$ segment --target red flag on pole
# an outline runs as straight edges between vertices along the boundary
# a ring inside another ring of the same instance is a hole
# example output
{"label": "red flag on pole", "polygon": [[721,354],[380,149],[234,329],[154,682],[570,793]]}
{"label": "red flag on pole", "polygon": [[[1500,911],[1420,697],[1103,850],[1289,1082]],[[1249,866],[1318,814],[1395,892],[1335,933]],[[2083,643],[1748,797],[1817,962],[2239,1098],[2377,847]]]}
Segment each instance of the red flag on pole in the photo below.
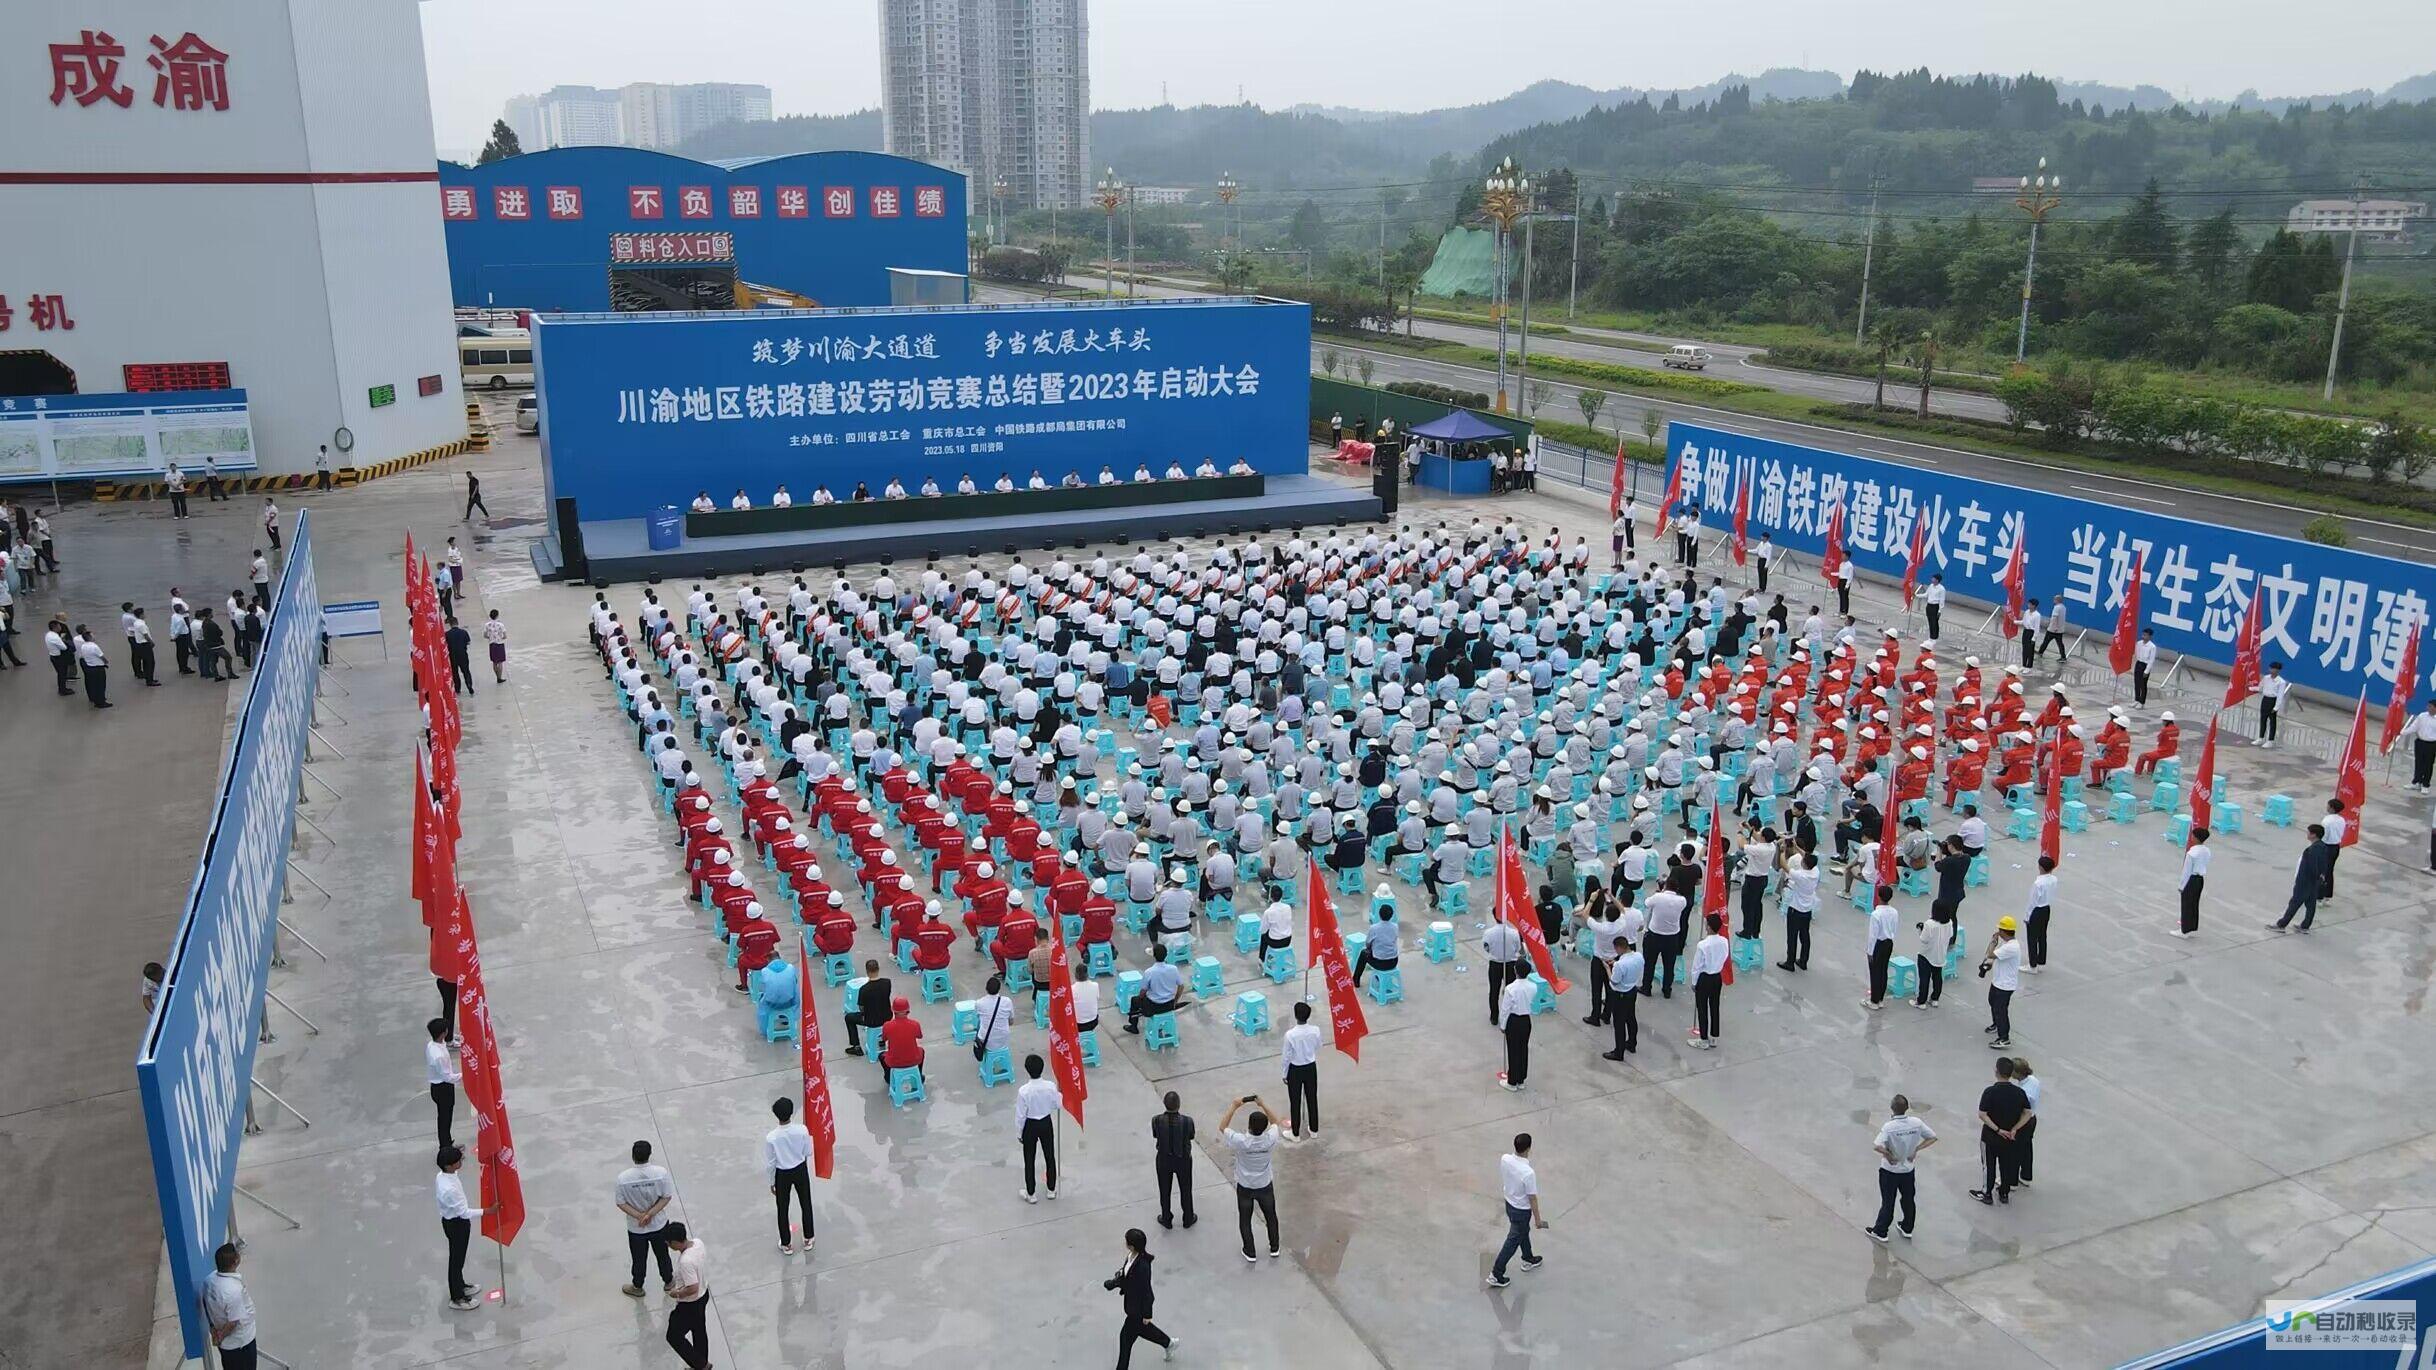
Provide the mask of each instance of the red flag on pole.
{"label": "red flag on pole", "polygon": [[1747,565],[1748,540],[1747,536],[1752,482],[1747,476],[1739,481],[1733,523],[1731,550],[1732,558],[1737,567]]}
{"label": "red flag on pole", "polygon": [[2145,550],[2136,550],[2135,560],[2109,648],[2108,659],[2112,673],[2119,676],[2132,670],[2139,631],[2142,582],[2144,570]]}
{"label": "red flag on pole", "polygon": [[2026,526],[2017,535],[2000,582],[2006,593],[2002,620],[2005,638],[2011,639],[2018,634],[2025,603],[2026,559]]}
{"label": "red flag on pole", "polygon": [[2261,682],[2261,624],[2263,589],[2252,594],[2242,626],[2237,636],[2223,708],[2230,709],[2257,692]]}
{"label": "red flag on pole", "polygon": [[1554,993],[1561,995],[1570,988],[1570,982],[1559,975],[1536,912],[1529,898],[1519,847],[1508,827],[1501,835],[1498,889],[1498,915],[1519,933],[1536,970]]}
{"label": "red flag on pole", "polygon": [[[2212,797],[2219,718],[2212,717],[2189,794],[2191,810],[2191,827],[2194,831],[2209,827],[2212,822]],[[2186,849],[2197,842],[2196,835],[2186,839]]]}
{"label": "red flag on pole", "polygon": [[813,1170],[819,1178],[828,1179],[833,1175],[836,1125],[829,1083],[826,1078],[818,1016],[814,1002],[813,955],[809,942],[799,939],[799,1039],[803,1086],[803,1118],[813,1142]]}
{"label": "red flag on pole", "polygon": [[2419,641],[2425,630],[2425,620],[2419,620],[2412,625],[2395,678],[2393,691],[2388,706],[2379,744],[2380,753],[2389,752],[2399,738],[2409,718],[2409,703],[2418,686]]}
{"label": "red flag on pole", "polygon": [[1681,499],[1682,479],[1682,467],[1688,456],[1678,455],[1670,465],[1670,473],[1656,518],[1654,536],[1663,536],[1668,530],[1676,504]]}
{"label": "red flag on pole", "polygon": [[1046,913],[1050,928],[1050,1061],[1065,1107],[1080,1127],[1084,1122],[1084,1105],[1088,1089],[1073,1000],[1071,965],[1063,930],[1065,918],[1053,912]]}
{"label": "red flag on pole", "polygon": [[458,891],[454,842],[447,833],[444,818],[436,811],[428,822],[423,839],[423,860],[425,871],[421,900],[425,924],[437,927],[455,910]]}
{"label": "red flag on pole", "polygon": [[1907,554],[1902,585],[1903,600],[1907,611],[1913,606],[1919,575],[1925,564],[1926,551],[1925,522],[1915,521],[1911,543]]}
{"label": "red flag on pole", "polygon": [[2041,854],[2060,865],[2061,857],[2062,768],[2051,756],[2044,796],[2040,844]]}
{"label": "red flag on pole", "polygon": [[[429,836],[434,830],[430,788],[422,754],[418,748],[415,759],[412,832],[410,854],[410,897],[421,904],[426,900],[429,875]],[[429,905],[425,903],[421,915],[427,928],[432,921]]]}
{"label": "red flag on pole", "polygon": [[[1703,928],[1706,918],[1713,915],[1725,920],[1728,901],[1728,884],[1725,873],[1725,848],[1723,834],[1723,812],[1722,797],[1713,801],[1708,829],[1702,897]],[[1721,983],[1729,987],[1734,981],[1732,960],[1730,956],[1721,976]]]}
{"label": "red flag on pole", "polygon": [[482,1132],[479,1142],[482,1171],[480,1187],[482,1206],[485,1210],[480,1225],[480,1234],[502,1246],[512,1245],[526,1219],[520,1167],[504,1102],[496,1110],[492,1126]]}
{"label": "red flag on pole", "polygon": [[2341,846],[2348,847],[2356,844],[2360,838],[2367,788],[2365,776],[2367,720],[2365,690],[2363,686],[2356,708],[2355,716],[2345,743],[2334,797],[2342,803],[2347,822]]}
{"label": "red flag on pole", "polygon": [[495,1028],[488,1011],[487,992],[476,960],[468,962],[458,981],[458,1027],[462,1045],[462,1078],[477,1130],[475,1154],[481,1166],[480,1203],[485,1210],[478,1229],[484,1237],[504,1246],[512,1244],[521,1229],[526,1214],[520,1172],[505,1100],[502,1060]]}
{"label": "red flag on pole", "polygon": [[1844,527],[1844,510],[1840,503],[1832,510],[1822,553],[1821,571],[1823,579],[1831,585],[1836,582],[1840,569],[1847,558]]}
{"label": "red flag on pole", "polygon": [[469,900],[462,886],[457,886],[452,902],[442,910],[431,928],[429,940],[428,967],[436,979],[460,983],[469,967],[478,964],[477,942]]}
{"label": "red flag on pole", "polygon": [[1901,805],[1894,797],[1891,765],[1886,772],[1886,797],[1882,811],[1875,877],[1877,884],[1894,885],[1898,877],[1897,851],[1899,840]]}
{"label": "red flag on pole", "polygon": [[1627,469],[1626,445],[1620,432],[1612,471],[1609,507],[1610,522],[1621,516],[1626,489]]}
{"label": "red flag on pole", "polygon": [[1334,1045],[1340,1052],[1358,1061],[1359,1044],[1368,1031],[1326,880],[1315,857],[1307,860],[1308,932],[1315,962],[1321,970],[1327,992]]}

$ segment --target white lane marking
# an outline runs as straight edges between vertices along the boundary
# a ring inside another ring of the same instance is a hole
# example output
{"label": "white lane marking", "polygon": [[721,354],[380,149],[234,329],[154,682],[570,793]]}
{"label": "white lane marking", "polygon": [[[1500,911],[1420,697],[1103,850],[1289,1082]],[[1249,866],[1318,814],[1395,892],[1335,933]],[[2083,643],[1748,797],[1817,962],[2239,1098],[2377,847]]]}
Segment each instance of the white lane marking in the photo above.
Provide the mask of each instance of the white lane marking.
{"label": "white lane marking", "polygon": [[2425,550],[2417,546],[2380,538],[2364,536],[2361,540],[2365,541],[2398,548],[2414,552],[2420,552]]}
{"label": "white lane marking", "polygon": [[2094,487],[2079,485],[2069,485],[2069,489],[2086,492],[2109,499],[2125,499],[2172,508],[2173,501],[2145,496],[2106,491]]}

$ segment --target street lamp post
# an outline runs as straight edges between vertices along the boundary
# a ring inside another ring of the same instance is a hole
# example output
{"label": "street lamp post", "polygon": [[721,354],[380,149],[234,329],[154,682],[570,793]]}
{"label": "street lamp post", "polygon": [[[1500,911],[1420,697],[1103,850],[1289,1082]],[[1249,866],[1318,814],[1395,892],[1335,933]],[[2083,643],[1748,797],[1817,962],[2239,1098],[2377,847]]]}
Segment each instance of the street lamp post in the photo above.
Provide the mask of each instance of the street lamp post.
{"label": "street lamp post", "polygon": [[2046,159],[2041,157],[2035,177],[2022,177],[2015,205],[2029,215],[2031,226],[2017,333],[2016,362],[2024,361],[2039,233],[2045,218],[2060,203],[2061,177],[2046,174]]}
{"label": "street lamp post", "polygon": [[995,240],[1002,246],[1007,240],[1004,202],[1010,190],[1009,181],[1002,175],[995,178],[991,187]]}
{"label": "street lamp post", "polygon": [[1222,286],[1224,282],[1225,267],[1239,246],[1232,223],[1234,205],[1241,190],[1241,184],[1228,172],[1222,174],[1217,183],[1217,193],[1222,205],[1222,220],[1226,226],[1222,235],[1220,255]]}
{"label": "street lamp post", "polygon": [[1128,188],[1109,167],[1097,186],[1096,201],[1103,210],[1105,223],[1104,252],[1106,287],[1109,296],[1114,294],[1113,226],[1115,210],[1128,201]]}
{"label": "street lamp post", "polygon": [[1529,183],[1508,156],[1486,179],[1480,208],[1496,224],[1495,279],[1493,286],[1493,311],[1497,320],[1498,380],[1495,407],[1500,414],[1507,410],[1507,331],[1506,318],[1508,245],[1513,224],[1523,213]]}

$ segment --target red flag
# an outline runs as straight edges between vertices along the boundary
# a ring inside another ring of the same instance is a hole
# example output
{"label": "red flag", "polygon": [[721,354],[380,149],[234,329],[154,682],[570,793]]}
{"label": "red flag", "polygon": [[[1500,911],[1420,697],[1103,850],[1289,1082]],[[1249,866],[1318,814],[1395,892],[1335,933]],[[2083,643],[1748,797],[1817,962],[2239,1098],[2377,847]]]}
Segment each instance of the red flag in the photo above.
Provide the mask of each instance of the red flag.
{"label": "red flag", "polygon": [[1898,875],[1897,850],[1898,846],[1901,804],[1895,799],[1891,762],[1886,771],[1886,797],[1882,814],[1876,874],[1877,883],[1891,886],[1897,883]]}
{"label": "red flag", "polygon": [[2360,838],[2367,790],[2365,775],[2367,722],[2365,692],[2363,687],[2356,707],[2355,716],[2345,743],[2334,797],[2341,802],[2348,821],[2341,846],[2348,847],[2356,844]]}
{"label": "red flag", "polygon": [[2051,757],[2044,796],[2040,844],[2041,854],[2060,865],[2061,857],[2062,768]]}
{"label": "red flag", "polygon": [[[2195,830],[2209,827],[2212,821],[2212,794],[2219,719],[2212,717],[2189,794],[2191,813],[2191,828]],[[2186,849],[2197,842],[2196,836],[2186,839]]]}
{"label": "red flag", "polygon": [[1747,535],[1752,481],[1746,477],[1739,482],[1736,500],[1731,547],[1731,556],[1737,567],[1747,565]]}
{"label": "red flag", "polygon": [[1685,462],[1691,458],[1687,455],[1679,455],[1671,464],[1668,480],[1656,518],[1654,536],[1663,536],[1668,530],[1676,504],[1681,499],[1682,477],[1682,468]]}
{"label": "red flag", "polygon": [[[430,788],[422,754],[418,748],[415,758],[412,834],[410,852],[410,897],[419,903],[426,900],[429,875],[429,836],[434,831]],[[429,907],[426,903],[422,910],[422,920],[428,928],[432,921]]]}
{"label": "red flag", "polygon": [[1559,975],[1536,912],[1529,898],[1519,847],[1509,827],[1502,833],[1497,886],[1498,915],[1519,933],[1535,968],[1554,993],[1561,995],[1570,988],[1570,983]]}
{"label": "red flag", "polygon": [[502,1102],[495,1113],[492,1127],[481,1133],[481,1203],[485,1211],[480,1222],[480,1234],[504,1247],[512,1244],[526,1219],[519,1163],[506,1110]]}
{"label": "red flag", "polygon": [[2018,533],[1999,582],[2006,593],[2003,611],[2003,634],[2009,639],[2018,634],[2025,603],[2026,557],[2026,526]]}
{"label": "red flag", "polygon": [[2425,629],[2425,621],[2416,621],[2412,626],[2395,679],[2393,691],[2388,706],[2379,744],[2380,753],[2390,752],[2408,720],[2410,699],[2418,687],[2419,640]]}
{"label": "red flag", "polygon": [[2141,592],[2144,569],[2145,550],[2136,550],[2135,560],[2109,649],[2109,661],[2111,672],[2119,676],[2130,671],[2134,663],[2134,654],[2139,633]]}
{"label": "red flag", "polygon": [[1307,861],[1306,887],[1308,894],[1307,930],[1313,954],[1327,988],[1332,1034],[1336,1049],[1358,1062],[1359,1046],[1368,1029],[1325,878],[1315,857]]}
{"label": "red flag", "polygon": [[2262,588],[2252,594],[2242,626],[2237,636],[2223,708],[2230,709],[2257,692],[2261,682],[2261,619],[2264,594]]}
{"label": "red flag", "polygon": [[1907,611],[1913,606],[1919,575],[1924,566],[1926,553],[1925,522],[1915,521],[1911,543],[1907,556],[1902,584],[1903,601]]}
{"label": "red flag", "polygon": [[1088,1089],[1073,1000],[1070,960],[1063,930],[1064,918],[1052,912],[1046,914],[1050,929],[1050,1062],[1064,1105],[1080,1127],[1084,1121],[1084,1105]]}
{"label": "red flag", "polygon": [[436,979],[461,983],[469,967],[478,966],[478,945],[469,899],[460,885],[455,889],[453,901],[445,907],[429,932],[428,967]]}
{"label": "red flag", "polygon": [[526,1214],[519,1167],[505,1101],[502,1061],[495,1028],[488,1010],[486,989],[477,961],[470,959],[458,978],[458,1031],[463,1044],[461,1076],[476,1129],[475,1155],[481,1167],[480,1205],[486,1210],[478,1227],[483,1236],[504,1246],[512,1244],[521,1229]]}
{"label": "red flag", "polygon": [[1621,516],[1626,487],[1627,462],[1625,441],[1620,433],[1611,480],[1609,515],[1611,522]]}
{"label": "red flag", "polygon": [[[1721,798],[1712,802],[1705,861],[1702,897],[1703,928],[1707,917],[1713,915],[1725,922],[1728,898],[1728,886],[1725,874],[1725,849],[1723,833],[1723,809]],[[1734,981],[1734,968],[1730,956],[1721,974],[1721,984],[1731,986]]]}
{"label": "red flag", "polygon": [[836,1133],[836,1121],[824,1065],[819,1023],[813,997],[814,983],[811,968],[814,959],[808,941],[799,945],[799,1040],[803,1080],[804,1120],[813,1142],[813,1172],[823,1180],[833,1177]]}
{"label": "red flag", "polygon": [[1823,579],[1831,585],[1835,584],[1840,570],[1846,559],[1843,506],[1839,503],[1832,511],[1822,553],[1821,571]]}
{"label": "red flag", "polygon": [[435,813],[424,834],[423,846],[425,874],[421,901],[426,924],[436,927],[455,909],[458,888],[454,840],[448,835],[444,821]]}

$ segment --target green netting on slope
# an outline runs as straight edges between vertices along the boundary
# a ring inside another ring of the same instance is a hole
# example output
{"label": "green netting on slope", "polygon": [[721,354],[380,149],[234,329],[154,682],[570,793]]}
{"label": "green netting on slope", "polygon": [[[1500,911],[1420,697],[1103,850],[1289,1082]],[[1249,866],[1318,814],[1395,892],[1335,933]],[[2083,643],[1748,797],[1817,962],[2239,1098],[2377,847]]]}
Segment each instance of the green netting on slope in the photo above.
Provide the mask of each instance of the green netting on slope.
{"label": "green netting on slope", "polygon": [[1464,295],[1485,297],[1491,293],[1495,278],[1495,236],[1487,230],[1458,227],[1450,230],[1441,238],[1432,261],[1421,279],[1420,292],[1444,299]]}

